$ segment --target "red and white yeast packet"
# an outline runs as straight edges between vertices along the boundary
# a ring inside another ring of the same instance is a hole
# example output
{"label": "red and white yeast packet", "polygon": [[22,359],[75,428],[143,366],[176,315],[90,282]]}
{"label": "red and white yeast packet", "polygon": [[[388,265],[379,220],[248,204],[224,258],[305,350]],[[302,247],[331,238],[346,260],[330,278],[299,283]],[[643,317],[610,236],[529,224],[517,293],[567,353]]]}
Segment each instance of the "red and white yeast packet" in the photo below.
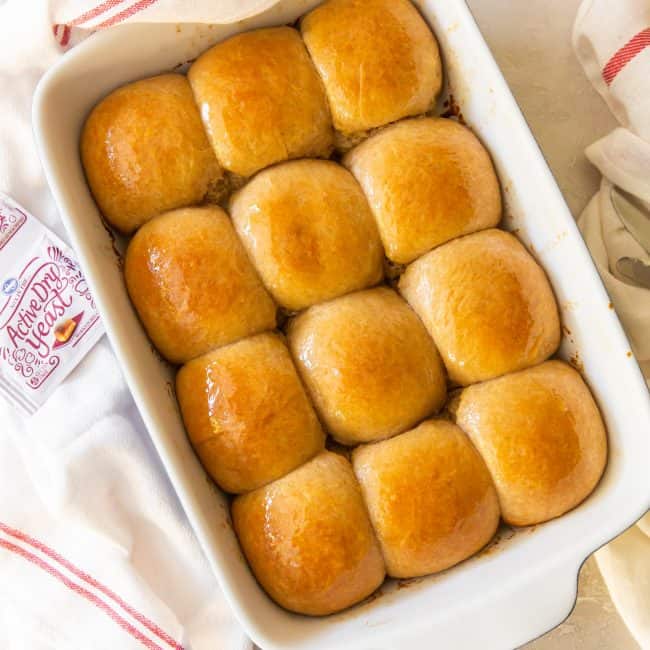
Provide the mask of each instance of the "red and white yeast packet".
{"label": "red and white yeast packet", "polygon": [[34,413],[98,340],[104,331],[89,288],[70,248],[36,219],[8,197],[0,193],[0,395],[28,414]]}

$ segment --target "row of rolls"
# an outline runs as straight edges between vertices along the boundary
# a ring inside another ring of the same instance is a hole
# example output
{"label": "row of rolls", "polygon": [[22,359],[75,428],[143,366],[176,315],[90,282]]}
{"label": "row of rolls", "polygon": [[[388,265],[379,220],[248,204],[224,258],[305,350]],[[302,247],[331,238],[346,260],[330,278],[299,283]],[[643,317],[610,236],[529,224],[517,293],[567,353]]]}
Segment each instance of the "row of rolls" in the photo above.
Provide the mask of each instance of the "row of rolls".
{"label": "row of rolls", "polygon": [[[492,539],[500,520],[519,527],[558,517],[582,501],[596,486],[607,460],[606,432],[596,404],[578,372],[562,361],[550,360],[561,340],[557,302],[544,272],[515,236],[496,228],[501,218],[500,187],[489,155],[472,131],[452,120],[421,116],[432,108],[441,85],[441,65],[435,38],[409,0],[329,0],[301,19],[300,31],[285,26],[235,35],[201,55],[185,75],[169,74],[135,82],[113,92],[92,110],[81,136],[81,155],[89,185],[106,221],[131,238],[123,263],[130,298],[152,342],[165,358],[178,366],[176,393],[189,439],[207,472],[224,491],[233,494],[231,518],[243,551],[258,582],[277,603],[294,612],[319,616],[342,610],[371,594],[386,577],[407,578],[441,571],[476,553]],[[341,162],[325,160],[338,146]]]}

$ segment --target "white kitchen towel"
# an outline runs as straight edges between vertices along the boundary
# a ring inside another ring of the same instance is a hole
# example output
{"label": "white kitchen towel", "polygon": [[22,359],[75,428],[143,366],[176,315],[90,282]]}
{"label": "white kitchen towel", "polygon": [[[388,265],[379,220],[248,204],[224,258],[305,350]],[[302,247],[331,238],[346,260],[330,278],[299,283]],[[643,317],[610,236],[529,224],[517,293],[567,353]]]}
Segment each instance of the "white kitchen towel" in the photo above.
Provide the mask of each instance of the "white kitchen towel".
{"label": "white kitchen towel", "polygon": [[64,47],[72,46],[91,32],[125,22],[179,22],[230,23],[259,13],[277,2],[276,0],[93,0],[50,0],[52,29],[57,40]]}
{"label": "white kitchen towel", "polygon": [[[180,650],[243,650],[252,647],[233,618],[173,492],[134,405],[107,341],[102,339],[34,417],[25,420],[0,399],[0,647],[4,650]],[[33,140],[30,117],[33,91],[41,75],[64,54],[52,35],[52,11],[70,3],[41,0],[0,0],[0,190],[12,196],[65,240],[66,236],[45,181]]]}
{"label": "white kitchen towel", "polygon": [[[646,202],[650,202],[650,2],[646,0],[584,0],[578,12],[574,28],[573,42],[576,53],[587,75],[619,121],[622,126],[587,148],[586,155],[603,175],[600,190],[581,215],[579,223],[602,278],[630,338],[633,349],[646,377],[650,380],[650,290],[633,286],[616,272],[616,261],[625,255],[650,260],[649,251],[644,250],[626,229],[621,221],[611,200],[612,187],[617,186]],[[650,515],[646,515],[642,520],[596,554],[598,564],[619,613],[642,648],[650,648]],[[650,423],[639,422],[648,429]]]}

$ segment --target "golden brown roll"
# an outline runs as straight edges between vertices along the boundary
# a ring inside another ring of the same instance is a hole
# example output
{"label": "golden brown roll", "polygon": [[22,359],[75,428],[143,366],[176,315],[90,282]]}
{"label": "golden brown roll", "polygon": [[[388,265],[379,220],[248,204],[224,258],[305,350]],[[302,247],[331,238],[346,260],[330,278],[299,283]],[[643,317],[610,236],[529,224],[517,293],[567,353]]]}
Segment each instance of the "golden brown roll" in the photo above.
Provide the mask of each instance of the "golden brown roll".
{"label": "golden brown roll", "polygon": [[82,161],[91,191],[106,220],[117,229],[128,234],[152,217],[165,211],[198,203],[223,175],[207,139],[187,78],[179,74],[165,74],[125,85],[108,95],[92,110],[83,128],[80,145]]}
{"label": "golden brown roll", "polygon": [[560,339],[560,323],[554,295],[544,272],[520,242],[510,233],[492,229],[463,237],[440,246],[412,263],[400,279],[399,290],[420,317],[435,341],[452,380],[464,385],[484,380],[540,363],[557,349]]}
{"label": "golden brown roll", "polygon": [[405,430],[442,406],[446,393],[445,376],[434,344],[417,316],[393,290],[381,287],[343,296],[332,301],[311,307],[290,322],[288,332],[289,345],[300,372],[323,423],[332,435],[341,443],[350,444],[384,438]]}
{"label": "golden brown roll", "polygon": [[335,128],[344,133],[352,133],[372,128],[409,116],[420,114],[432,108],[442,83],[441,63],[437,43],[427,24],[408,0],[328,0],[305,16],[301,22],[302,36],[324,84],[333,118]]}
{"label": "golden brown roll", "polygon": [[361,184],[377,222],[387,256],[397,263],[407,263],[431,249],[455,237],[498,225],[501,217],[501,202],[499,184],[489,154],[469,129],[449,119],[418,118],[400,122],[380,131],[349,152],[343,161]]}
{"label": "golden brown roll", "polygon": [[278,478],[299,466],[324,448],[324,434],[297,374],[286,345],[277,333],[264,333],[218,349],[187,363],[179,372],[176,379],[177,396],[189,438],[207,472],[225,491],[236,493],[249,491]]}
{"label": "golden brown roll", "polygon": [[467,388],[462,393],[456,409],[456,421],[468,434],[487,464],[496,485],[504,520],[512,525],[523,526],[539,523],[563,514],[585,499],[597,484],[606,464],[607,448],[606,432],[599,410],[579,373],[565,363],[558,361],[549,361],[538,366]]}
{"label": "golden brown roll", "polygon": [[322,85],[297,31],[287,26],[240,33],[216,45],[200,56],[190,69],[188,75],[211,143],[222,166],[238,175],[247,176],[273,163],[292,158],[328,156],[332,148],[333,134],[330,115]]}
{"label": "golden brown roll", "polygon": [[364,195],[354,177],[342,167],[330,161],[316,160],[302,160],[283,163],[261,172],[231,199],[230,211],[236,229],[265,284],[278,303],[291,310],[297,310],[379,282],[383,274],[383,251],[378,232]]}
{"label": "golden brown roll", "polygon": [[162,355],[173,363],[183,363],[214,348],[275,327],[276,307],[255,272],[225,212],[216,206],[182,209],[162,214],[141,227],[130,242],[126,253],[124,270],[127,289],[138,314],[149,336]]}
{"label": "golden brown roll", "polygon": [[412,430],[385,441],[358,447],[353,452],[353,466],[368,508],[372,524],[380,543],[388,575],[398,578],[415,577],[443,570],[469,557],[490,541],[499,523],[499,505],[494,485],[484,462],[465,434],[456,425],[444,420],[428,420]]}
{"label": "golden brown roll", "polygon": [[363,502],[360,490],[348,461],[338,454],[324,452],[286,476],[258,490],[236,498],[232,505],[233,524],[246,557],[255,576],[267,593],[279,604],[289,610],[304,614],[323,615],[341,610],[360,601],[371,593],[382,583],[385,574],[383,560]]}

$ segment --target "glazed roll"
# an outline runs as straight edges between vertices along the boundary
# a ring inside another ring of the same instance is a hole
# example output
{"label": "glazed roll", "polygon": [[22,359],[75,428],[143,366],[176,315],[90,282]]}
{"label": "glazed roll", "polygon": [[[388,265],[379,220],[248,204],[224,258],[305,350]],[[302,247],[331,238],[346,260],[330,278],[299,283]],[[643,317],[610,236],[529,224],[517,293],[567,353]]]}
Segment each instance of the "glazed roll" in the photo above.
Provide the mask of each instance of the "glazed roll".
{"label": "glazed roll", "polygon": [[330,433],[340,442],[347,444],[376,440],[400,433],[442,406],[446,395],[446,384],[442,365],[434,344],[417,316],[394,291],[384,286],[351,294],[310,308],[291,321],[288,330],[288,338],[291,351],[321,419]]}
{"label": "glazed roll", "polygon": [[214,348],[275,327],[276,307],[260,281],[243,248],[226,213],[216,206],[183,209],[166,213],[152,220],[140,228],[130,242],[125,257],[124,271],[126,284],[132,302],[151,340],[164,357],[174,363],[183,363]]}
{"label": "glazed roll", "polygon": [[264,333],[218,349],[187,363],[179,372],[176,379],[176,392],[189,438],[205,469],[224,491],[234,493],[246,492],[283,476],[317,454],[324,446],[324,434],[298,376],[286,346],[279,334]]}
{"label": "glazed roll", "polygon": [[543,270],[512,234],[494,228],[463,237],[440,246],[412,263],[401,277],[399,284],[400,291],[422,320],[436,343],[452,380],[462,385],[478,382],[540,363],[554,353],[560,343],[560,326],[557,305],[550,285]]}
{"label": "glazed roll", "polygon": [[231,199],[230,211],[236,229],[265,284],[277,302],[289,310],[296,310],[378,283],[383,275],[383,251],[378,232],[364,195],[354,177],[341,166],[329,161],[317,160],[301,160],[280,164],[259,173]]}
{"label": "glazed roll", "polygon": [[152,217],[169,210],[201,202],[220,180],[223,174],[207,139],[187,78],[179,74],[165,74],[125,85],[111,93],[92,110],[83,128],[80,145],[82,161],[90,189],[105,219],[123,233],[129,234]]}
{"label": "glazed roll", "polygon": [[343,164],[350,169],[362,186],[378,225],[387,256],[396,263],[408,263],[436,246],[461,235],[496,226],[501,218],[500,188],[489,154],[469,129],[449,119],[420,118],[402,121],[378,132],[348,153]]}
{"label": "glazed roll", "polygon": [[409,0],[328,0],[306,15],[301,22],[302,36],[324,84],[336,130],[349,134],[377,127],[402,118],[423,113],[433,107],[442,83],[441,63],[437,43],[430,29]]}
{"label": "glazed roll", "polygon": [[538,366],[467,388],[462,392],[456,410],[456,422],[466,432],[484,459],[494,479],[504,520],[511,525],[520,526],[532,525],[562,515],[585,499],[597,484],[606,464],[607,448],[606,430],[597,406],[588,388],[577,371],[564,362],[550,361]]}
{"label": "glazed roll", "polygon": [[324,452],[286,476],[266,486],[235,499],[232,505],[233,524],[245,555],[257,580],[274,601],[289,610],[303,614],[324,615],[339,611],[360,601],[370,594],[382,583],[385,574],[383,559],[356,481],[349,462],[340,455]]}
{"label": "glazed roll", "polygon": [[218,159],[223,167],[240,176],[248,176],[262,168],[289,158],[328,156],[332,148],[333,134],[330,115],[322,85],[297,31],[287,26],[246,32],[236,35],[216,45],[200,56],[190,69],[188,75],[211,143]]}
{"label": "glazed roll", "polygon": [[428,420],[412,430],[384,441],[358,447],[353,452],[353,466],[369,510],[371,521],[380,543],[388,575],[398,578],[415,577],[443,570],[471,556],[490,541],[499,523],[499,505],[493,482],[483,460],[464,433],[453,423],[443,420]]}

